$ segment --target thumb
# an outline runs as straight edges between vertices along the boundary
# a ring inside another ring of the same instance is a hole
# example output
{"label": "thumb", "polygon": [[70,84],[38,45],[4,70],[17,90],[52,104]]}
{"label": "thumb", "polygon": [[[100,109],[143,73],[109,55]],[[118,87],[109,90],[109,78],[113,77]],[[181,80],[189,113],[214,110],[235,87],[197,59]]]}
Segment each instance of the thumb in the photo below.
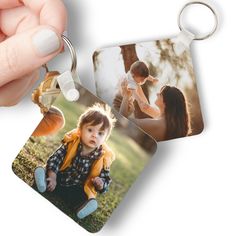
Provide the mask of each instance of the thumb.
{"label": "thumb", "polygon": [[13,80],[18,79],[27,74],[35,70],[47,62],[55,56],[61,51],[63,43],[61,37],[52,27],[46,26],[39,26],[35,28],[15,35],[11,37],[0,43],[0,87],[5,84]]}

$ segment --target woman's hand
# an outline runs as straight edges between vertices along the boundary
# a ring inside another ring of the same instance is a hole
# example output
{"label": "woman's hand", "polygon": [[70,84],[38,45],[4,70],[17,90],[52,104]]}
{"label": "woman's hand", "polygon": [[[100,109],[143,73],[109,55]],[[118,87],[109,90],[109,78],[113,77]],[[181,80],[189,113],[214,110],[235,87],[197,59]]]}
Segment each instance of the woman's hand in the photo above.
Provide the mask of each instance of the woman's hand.
{"label": "woman's hand", "polygon": [[132,95],[132,90],[131,90],[127,88],[128,82],[125,80],[123,80],[121,84],[122,94],[123,96],[127,97],[131,97]]}
{"label": "woman's hand", "polygon": [[61,0],[42,0],[38,1],[26,0],[0,0],[0,106],[9,106],[17,104],[30,89],[39,77],[38,75],[39,68],[50,60],[62,51],[63,45],[61,35],[65,30],[66,26],[67,16],[66,10]]}

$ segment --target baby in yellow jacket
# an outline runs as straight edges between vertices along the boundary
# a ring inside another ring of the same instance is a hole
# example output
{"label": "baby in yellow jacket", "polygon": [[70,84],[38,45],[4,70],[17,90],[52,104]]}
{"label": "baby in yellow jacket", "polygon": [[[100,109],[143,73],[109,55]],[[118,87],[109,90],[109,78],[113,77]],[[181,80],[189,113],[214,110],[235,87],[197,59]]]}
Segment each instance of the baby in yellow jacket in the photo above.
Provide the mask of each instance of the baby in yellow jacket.
{"label": "baby in yellow jacket", "polygon": [[65,134],[62,144],[50,157],[47,163],[46,170],[42,167],[37,167],[34,174],[35,178],[35,181],[38,191],[42,193],[46,191],[52,192],[58,195],[75,210],[78,218],[81,219],[89,215],[96,210],[98,205],[96,199],[97,192],[102,193],[107,191],[111,181],[110,174],[110,167],[115,158],[114,154],[105,142],[109,137],[116,121],[109,107],[100,104],[96,104],[88,109],[80,116],[77,126],[77,128]]}

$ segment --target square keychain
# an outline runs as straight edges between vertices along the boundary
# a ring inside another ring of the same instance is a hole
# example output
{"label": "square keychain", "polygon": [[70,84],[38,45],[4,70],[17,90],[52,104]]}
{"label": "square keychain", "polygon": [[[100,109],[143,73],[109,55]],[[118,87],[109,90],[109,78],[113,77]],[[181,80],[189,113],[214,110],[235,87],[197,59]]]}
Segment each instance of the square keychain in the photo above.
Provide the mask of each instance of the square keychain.
{"label": "square keychain", "polygon": [[[188,2],[182,9],[178,18],[178,24],[181,31],[176,37],[159,40],[105,48],[95,51],[93,56],[94,70],[94,75],[97,95],[119,112],[135,123],[157,141],[168,140],[198,134],[202,132],[204,126],[202,116],[190,51],[190,45],[193,40],[202,40],[211,36],[216,30],[218,25],[218,21],[216,13],[211,6],[203,2]],[[214,16],[215,24],[211,32],[202,36],[197,36],[187,30],[183,23],[183,13],[190,5],[200,4],[210,9]]]}
{"label": "square keychain", "polygon": [[156,151],[156,142],[133,123],[112,109],[108,105],[91,93],[76,81],[76,52],[67,37],[61,36],[71,51],[72,63],[71,71],[67,71],[61,74],[56,71],[49,71],[46,65],[46,75],[44,80],[32,95],[32,99],[40,108],[43,118],[14,161],[12,167],[15,174],[49,201],[83,227],[90,232],[96,232],[101,229],[149,161]]}

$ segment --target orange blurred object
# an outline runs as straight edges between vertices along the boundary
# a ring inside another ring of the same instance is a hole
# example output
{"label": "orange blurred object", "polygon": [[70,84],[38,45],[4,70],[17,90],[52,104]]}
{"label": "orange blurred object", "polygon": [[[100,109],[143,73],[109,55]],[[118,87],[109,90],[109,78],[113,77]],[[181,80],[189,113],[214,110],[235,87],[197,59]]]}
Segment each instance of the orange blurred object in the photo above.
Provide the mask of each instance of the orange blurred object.
{"label": "orange blurred object", "polygon": [[60,129],[64,127],[65,121],[63,113],[57,108],[52,106],[47,113],[45,113],[43,118],[37,127],[34,131],[32,135],[33,136],[37,137],[42,136],[52,135],[57,133]]}

